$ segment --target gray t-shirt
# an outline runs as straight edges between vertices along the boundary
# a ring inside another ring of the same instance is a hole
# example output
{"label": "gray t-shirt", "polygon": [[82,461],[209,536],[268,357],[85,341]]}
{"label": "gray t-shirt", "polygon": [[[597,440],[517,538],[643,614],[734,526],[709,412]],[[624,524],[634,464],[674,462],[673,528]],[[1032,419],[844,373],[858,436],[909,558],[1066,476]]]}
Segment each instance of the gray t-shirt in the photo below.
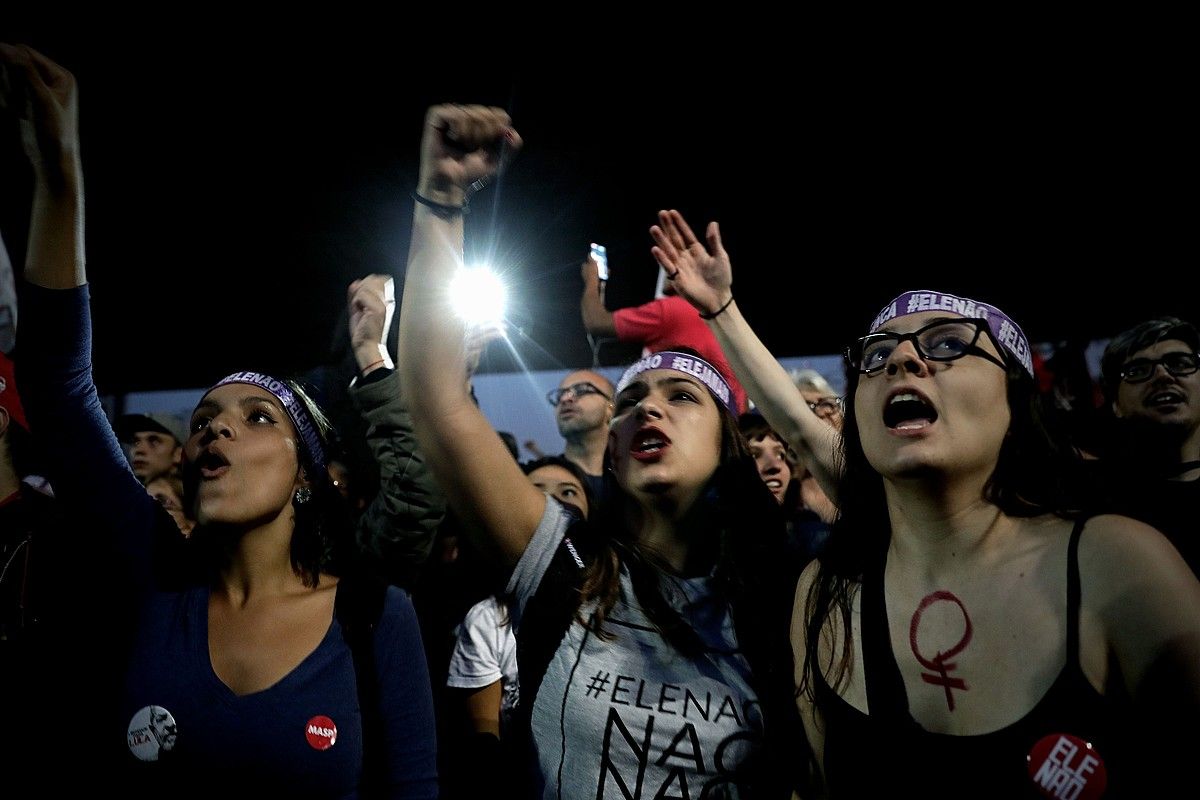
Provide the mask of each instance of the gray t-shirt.
{"label": "gray t-shirt", "polygon": [[[532,705],[532,722],[542,798],[580,799],[685,797],[738,798],[748,757],[761,747],[763,724],[757,698],[749,684],[749,665],[740,654],[728,603],[711,589],[712,578],[684,579],[662,574],[663,594],[708,647],[699,658],[684,657],[662,638],[638,606],[626,571],[622,568],[620,597],[604,624],[613,637],[605,641],[577,622],[572,623],[550,662]],[[513,623],[519,640],[521,617],[562,541],[571,518],[556,501],[549,501],[543,519],[513,573],[507,590],[514,600]],[[583,608],[585,618],[593,607]]]}

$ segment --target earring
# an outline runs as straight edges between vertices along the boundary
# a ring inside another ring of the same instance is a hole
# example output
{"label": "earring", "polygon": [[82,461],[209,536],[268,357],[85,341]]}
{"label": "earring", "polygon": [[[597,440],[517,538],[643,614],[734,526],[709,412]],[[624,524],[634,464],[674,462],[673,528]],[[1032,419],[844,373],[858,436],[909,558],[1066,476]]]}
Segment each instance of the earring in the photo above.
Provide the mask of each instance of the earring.
{"label": "earring", "polygon": [[298,505],[302,505],[308,502],[312,496],[312,491],[310,487],[304,486],[297,488],[294,494],[294,503]]}

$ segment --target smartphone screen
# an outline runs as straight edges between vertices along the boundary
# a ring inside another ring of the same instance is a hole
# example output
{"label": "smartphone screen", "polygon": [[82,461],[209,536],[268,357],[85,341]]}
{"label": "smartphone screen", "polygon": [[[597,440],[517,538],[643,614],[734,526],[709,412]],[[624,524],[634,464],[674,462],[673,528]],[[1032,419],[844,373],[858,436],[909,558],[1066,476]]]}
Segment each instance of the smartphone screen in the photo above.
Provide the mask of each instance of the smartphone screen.
{"label": "smartphone screen", "polygon": [[591,256],[597,263],[599,280],[606,281],[609,279],[607,252],[605,247],[595,243],[591,243]]}

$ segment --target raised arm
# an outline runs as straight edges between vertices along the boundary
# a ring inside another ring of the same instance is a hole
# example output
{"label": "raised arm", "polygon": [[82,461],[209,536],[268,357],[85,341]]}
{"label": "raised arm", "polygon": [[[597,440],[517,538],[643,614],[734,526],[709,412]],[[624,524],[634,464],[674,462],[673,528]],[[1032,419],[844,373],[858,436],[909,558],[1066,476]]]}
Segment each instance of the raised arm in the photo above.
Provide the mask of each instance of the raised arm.
{"label": "raised arm", "polygon": [[70,72],[27,46],[0,44],[0,65],[5,73],[0,85],[0,106],[18,117],[24,151],[33,168],[35,184],[24,278],[29,283],[51,289],[74,288],[85,284],[83,182],[78,139],[76,81]]}
{"label": "raised arm", "polygon": [[366,439],[379,470],[380,489],[357,522],[356,537],[361,549],[377,559],[390,583],[408,587],[431,551],[434,538],[445,512],[445,500],[428,469],[415,440],[411,419],[401,399],[399,376],[392,367],[385,341],[395,303],[392,277],[376,274],[351,283],[348,293],[349,329],[359,373],[350,393],[367,426]]}
{"label": "raised arm", "polygon": [[461,210],[473,186],[485,185],[499,170],[502,156],[519,148],[520,140],[503,110],[489,107],[441,105],[427,111],[422,141],[421,160],[411,242],[400,320],[399,353],[400,378],[422,451],[455,512],[469,524],[483,530],[495,543],[506,563],[515,563],[527,545],[544,512],[546,497],[528,481],[471,397],[463,377],[466,373],[465,326],[452,309],[448,289],[457,270],[462,267],[464,230]]}
{"label": "raised arm", "polygon": [[35,186],[21,304],[19,381],[32,431],[46,456],[50,479],[58,496],[76,510],[93,513],[97,522],[110,527],[118,536],[89,536],[80,547],[123,548],[121,563],[138,582],[152,574],[151,561],[158,554],[145,538],[164,513],[134,476],[99,402],[91,371],[91,328],[85,270],[83,227],[83,184],[76,116],[77,98],[75,79],[70,72],[28,47],[0,45],[0,105],[19,119],[24,150],[34,170]]}
{"label": "raised arm", "polygon": [[598,266],[591,253],[581,267],[581,276],[583,280],[583,289],[580,302],[583,324],[588,333],[597,336],[616,337],[616,329],[612,313],[605,308],[605,283],[599,279]]}
{"label": "raised arm", "polygon": [[660,224],[649,229],[656,245],[652,247],[652,254],[666,269],[678,292],[704,315],[741,383],[769,424],[801,457],[829,497],[836,502],[836,484],[840,474],[838,432],[815,415],[782,366],[756,335],[733,299],[731,262],[722,245],[718,223],[710,222],[706,232],[707,246],[698,239],[678,211],[659,211]]}

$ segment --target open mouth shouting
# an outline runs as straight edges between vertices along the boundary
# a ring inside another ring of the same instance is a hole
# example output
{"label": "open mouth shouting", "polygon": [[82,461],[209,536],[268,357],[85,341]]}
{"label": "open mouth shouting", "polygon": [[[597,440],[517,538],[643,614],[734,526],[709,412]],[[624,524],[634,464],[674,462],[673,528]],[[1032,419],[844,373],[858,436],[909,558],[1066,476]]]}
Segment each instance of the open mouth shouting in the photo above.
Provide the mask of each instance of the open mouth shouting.
{"label": "open mouth shouting", "polygon": [[938,414],[928,399],[914,389],[904,388],[893,391],[888,397],[883,408],[883,421],[890,430],[901,432],[919,431],[929,427],[937,420]]}
{"label": "open mouth shouting", "polygon": [[1148,408],[1170,411],[1187,402],[1186,396],[1178,387],[1170,386],[1157,389],[1150,393],[1144,400],[1144,405]]}
{"label": "open mouth shouting", "polygon": [[231,467],[228,460],[220,451],[210,447],[197,457],[195,466],[202,480],[206,481],[216,479],[227,473]]}
{"label": "open mouth shouting", "polygon": [[786,485],[783,480],[778,477],[771,477],[763,479],[765,484],[777,501],[782,502],[786,491]]}
{"label": "open mouth shouting", "polygon": [[671,445],[671,440],[660,430],[652,426],[648,426],[640,429],[634,436],[630,445],[630,454],[632,458],[644,463],[650,463],[658,461],[662,455]]}

